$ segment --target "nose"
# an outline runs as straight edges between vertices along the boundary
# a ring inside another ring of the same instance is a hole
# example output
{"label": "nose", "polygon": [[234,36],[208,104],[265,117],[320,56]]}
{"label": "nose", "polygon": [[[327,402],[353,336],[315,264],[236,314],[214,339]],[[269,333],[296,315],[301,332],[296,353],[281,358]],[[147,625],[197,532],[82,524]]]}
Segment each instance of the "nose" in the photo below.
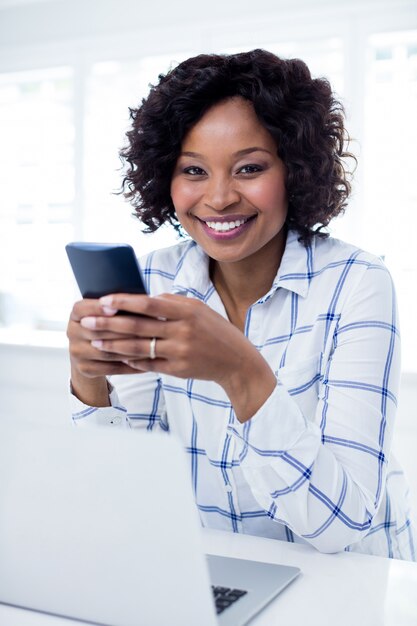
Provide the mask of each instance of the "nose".
{"label": "nose", "polygon": [[235,181],[229,177],[212,177],[207,181],[207,185],[205,193],[204,202],[207,207],[219,212],[239,202],[241,196],[235,186]]}

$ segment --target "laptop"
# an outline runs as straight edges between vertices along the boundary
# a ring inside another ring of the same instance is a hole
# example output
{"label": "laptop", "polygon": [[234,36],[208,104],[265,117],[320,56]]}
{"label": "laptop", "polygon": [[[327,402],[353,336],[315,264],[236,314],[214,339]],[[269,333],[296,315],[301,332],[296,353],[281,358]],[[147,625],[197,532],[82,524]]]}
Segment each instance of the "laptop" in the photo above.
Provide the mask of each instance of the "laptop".
{"label": "laptop", "polygon": [[173,435],[94,427],[56,427],[0,418],[0,603],[107,626],[237,626],[245,624],[295,578],[299,572],[297,568],[208,555],[203,554],[201,527],[191,488],[190,473],[185,452]]}

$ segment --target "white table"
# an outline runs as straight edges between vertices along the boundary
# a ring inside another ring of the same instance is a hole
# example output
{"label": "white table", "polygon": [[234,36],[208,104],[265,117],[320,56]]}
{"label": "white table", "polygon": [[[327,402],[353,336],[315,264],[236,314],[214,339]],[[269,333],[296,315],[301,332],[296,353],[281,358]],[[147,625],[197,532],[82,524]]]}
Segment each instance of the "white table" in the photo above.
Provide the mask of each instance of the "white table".
{"label": "white table", "polygon": [[320,553],[310,546],[215,531],[204,531],[204,545],[206,553],[217,554],[296,566],[302,570],[302,574],[251,622],[255,626],[417,626],[417,563],[407,562],[346,552],[329,555]]}
{"label": "white table", "polygon": [[[351,553],[329,555],[321,554],[308,546],[277,541],[250,536],[237,535],[219,531],[203,530],[204,550],[210,554],[223,555],[297,566],[302,570],[302,574],[251,622],[251,626],[352,626],[417,626],[417,564]],[[80,622],[10,607],[0,604],[0,626],[69,626]]]}

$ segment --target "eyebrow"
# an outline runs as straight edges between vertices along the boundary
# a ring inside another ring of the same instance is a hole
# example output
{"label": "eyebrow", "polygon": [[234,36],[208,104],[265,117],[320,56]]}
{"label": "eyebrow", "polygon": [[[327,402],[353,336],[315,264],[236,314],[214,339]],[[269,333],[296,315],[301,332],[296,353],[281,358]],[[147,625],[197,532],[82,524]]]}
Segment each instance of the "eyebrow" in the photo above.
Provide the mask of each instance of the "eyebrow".
{"label": "eyebrow", "polygon": [[[273,154],[269,150],[259,147],[255,146],[253,147],[249,147],[238,151],[233,154],[234,157],[244,156],[251,153],[259,151],[268,153],[269,154]],[[188,156],[194,158],[200,158],[204,155],[194,152],[190,151],[181,152],[180,156]]]}

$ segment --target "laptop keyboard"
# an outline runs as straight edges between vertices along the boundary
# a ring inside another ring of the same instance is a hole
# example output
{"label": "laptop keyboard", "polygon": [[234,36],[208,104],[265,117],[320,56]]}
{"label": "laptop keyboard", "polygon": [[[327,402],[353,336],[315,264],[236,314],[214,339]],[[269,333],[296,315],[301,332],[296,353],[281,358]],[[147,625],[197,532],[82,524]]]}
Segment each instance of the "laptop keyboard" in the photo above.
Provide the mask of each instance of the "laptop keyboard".
{"label": "laptop keyboard", "polygon": [[247,591],[243,590],[230,588],[228,587],[214,586],[212,585],[213,594],[215,602],[216,610],[217,614],[221,613],[235,602],[241,597],[247,594]]}

